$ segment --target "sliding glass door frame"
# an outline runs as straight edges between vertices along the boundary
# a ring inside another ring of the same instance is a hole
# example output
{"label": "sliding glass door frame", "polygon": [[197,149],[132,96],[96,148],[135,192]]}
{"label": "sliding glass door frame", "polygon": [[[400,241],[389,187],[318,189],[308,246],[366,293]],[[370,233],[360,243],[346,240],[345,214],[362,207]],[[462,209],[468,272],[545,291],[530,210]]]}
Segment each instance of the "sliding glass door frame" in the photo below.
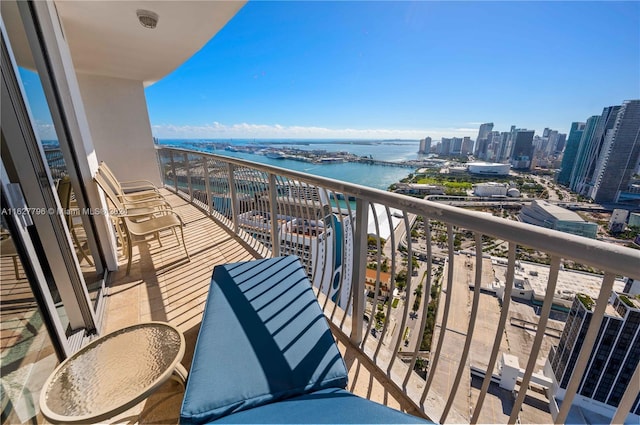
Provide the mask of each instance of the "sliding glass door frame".
{"label": "sliding glass door frame", "polygon": [[[35,130],[34,121],[26,104],[26,96],[17,71],[17,63],[12,52],[5,26],[0,17],[2,33],[2,83],[3,99],[2,116],[3,152],[12,162],[10,172],[18,180],[43,248],[48,270],[55,281],[67,313],[70,328],[77,336],[99,332],[104,302],[103,297],[107,271],[117,269],[117,253],[110,219],[105,215],[82,214],[83,226],[90,235],[88,241],[98,273],[102,274],[102,285],[97,302],[92,305],[73,244],[63,216],[64,212],[55,194],[55,189],[42,147]],[[37,71],[41,81],[61,149],[79,207],[87,211],[104,210],[105,200],[92,182],[92,177],[98,165],[70,56],[54,4],[49,2],[18,1],[17,5]],[[71,349],[78,348],[82,341],[78,341]]]}
{"label": "sliding glass door frame", "polygon": [[[54,313],[56,309],[55,303],[47,285],[47,279],[40,261],[40,256],[38,252],[42,250],[41,246],[36,247],[39,243],[32,221],[27,214],[4,214],[4,221],[9,231],[28,282],[43,318],[43,322],[46,328],[59,361],[63,360],[73,353],[67,337],[64,326],[58,316]],[[10,182],[3,160],[0,157],[0,166],[1,204],[3,212],[24,212],[25,204],[18,184]]]}
{"label": "sliding glass door frame", "polygon": [[[44,1],[18,1],[17,4],[26,36],[47,101],[62,153],[79,207],[88,211],[105,211],[106,201],[91,179],[99,166],[92,140],[71,56],[54,2]],[[118,266],[115,236],[110,219],[104,214],[81,214],[83,227],[90,235],[88,242],[98,273],[103,273],[102,288],[95,306],[81,307],[84,325],[88,331],[99,330],[104,306],[103,296],[108,272],[116,270]],[[83,305],[87,286],[72,278],[70,284],[73,289]],[[66,261],[66,266],[79,270],[77,263],[73,268],[70,261]]]}

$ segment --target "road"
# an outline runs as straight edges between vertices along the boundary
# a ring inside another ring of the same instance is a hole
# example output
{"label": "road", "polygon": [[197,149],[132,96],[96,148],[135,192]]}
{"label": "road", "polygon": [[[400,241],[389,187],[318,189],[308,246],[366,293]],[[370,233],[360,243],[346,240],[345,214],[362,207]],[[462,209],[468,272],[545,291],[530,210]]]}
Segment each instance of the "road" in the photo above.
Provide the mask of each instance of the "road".
{"label": "road", "polygon": [[[426,279],[427,263],[419,261],[418,275],[412,277],[412,287],[411,292],[403,291],[401,300],[394,312],[398,325],[398,330],[397,335],[403,336],[406,327],[410,328],[409,337],[409,344],[402,343],[400,347],[400,351],[406,350],[413,351],[417,345],[421,342],[422,337],[419,332],[425,300],[428,302],[429,293],[426,290]],[[412,308],[415,301],[414,289],[421,283],[423,287],[422,292],[421,302],[416,314],[412,314]],[[404,311],[405,302],[409,304],[409,315],[404,328],[399,329]]]}
{"label": "road", "polygon": [[[393,349],[399,338],[403,337],[406,327],[409,327],[409,344],[405,345],[402,341],[398,350],[408,349],[412,350],[421,340],[419,329],[424,303],[429,294],[425,292],[426,282],[425,274],[427,270],[427,263],[423,261],[418,261],[419,267],[417,271],[417,275],[411,277],[411,289],[408,291],[401,291],[398,295],[399,301],[397,307],[391,309],[387,331],[383,342],[385,346]],[[398,246],[402,245],[406,246],[407,231],[403,220],[394,230],[394,240],[396,244],[395,254],[396,254],[395,262],[398,267],[407,256],[403,253],[399,251]],[[423,286],[423,293],[417,314],[412,314],[412,309],[415,298],[414,291],[421,282]],[[387,258],[392,258],[392,251],[393,245],[390,237],[383,248],[383,255]],[[408,213],[407,217],[410,229],[415,222],[417,215]],[[406,303],[409,305],[409,314],[403,327],[402,322]]]}
{"label": "road", "polygon": [[[396,245],[396,253],[398,253],[398,247],[401,241],[405,240],[406,234],[406,229],[404,225],[404,220],[394,229],[394,238]],[[383,255],[388,258],[392,258],[392,251],[393,245],[391,242],[391,237],[389,237],[385,244],[383,248]],[[416,219],[416,214],[407,213],[407,217],[409,222],[409,228],[411,228]]]}
{"label": "road", "polygon": [[[447,297],[451,297],[450,313],[439,361],[435,371],[436,375],[432,385],[432,390],[441,395],[446,399],[450,393],[461,356],[466,336],[469,319],[469,314],[472,294],[469,290],[468,285],[469,278],[473,279],[473,262],[466,261],[466,257],[462,255],[454,255],[453,287],[446,289],[447,272],[447,266],[443,277],[443,290],[440,297],[436,324],[442,323],[444,308]],[[469,405],[468,396],[470,389],[470,373],[464,373],[453,406],[464,418],[469,419]],[[433,335],[432,350],[433,355],[442,328],[437,325]]]}

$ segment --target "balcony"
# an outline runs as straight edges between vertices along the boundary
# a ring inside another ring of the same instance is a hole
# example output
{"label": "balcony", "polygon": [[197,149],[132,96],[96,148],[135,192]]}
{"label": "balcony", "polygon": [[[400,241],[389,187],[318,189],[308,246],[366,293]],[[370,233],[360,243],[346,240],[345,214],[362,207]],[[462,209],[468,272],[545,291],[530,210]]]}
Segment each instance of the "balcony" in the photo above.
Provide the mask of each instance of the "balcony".
{"label": "balcony", "polygon": [[[184,332],[187,344],[187,350],[182,363],[188,368],[191,361],[213,267],[218,264],[250,260],[259,257],[256,252],[226,228],[205,215],[196,207],[177,195],[164,189],[163,194],[168,198],[173,207],[186,221],[185,236],[192,258],[190,262],[184,261],[184,253],[178,250],[172,251],[172,242],[169,237],[163,249],[155,242],[136,244],[132,269],[130,276],[125,276],[124,266],[114,277],[109,292],[105,316],[105,333],[133,324],[151,320],[168,321]],[[350,370],[349,389],[357,394],[398,409],[411,412],[412,407],[401,393],[392,388],[386,388],[385,381],[362,357],[360,352],[340,342],[340,349]],[[139,422],[160,422],[177,423],[183,391],[179,385],[171,380],[144,403],[117,418],[115,423],[124,422],[136,417]],[[126,265],[124,258],[121,264]]]}
{"label": "balcony", "polygon": [[[152,2],[178,26],[162,25],[149,37],[139,36],[135,2],[47,2],[4,2],[2,19],[13,26],[7,30],[15,36],[11,41],[18,66],[37,69],[48,94],[61,146],[66,147],[66,155],[52,155],[48,165],[54,177],[70,163],[76,187],[87,189],[87,206],[102,206],[91,180],[96,158],[107,161],[123,179],[162,177],[169,200],[187,223],[185,230],[191,262],[169,240],[161,248],[156,241],[139,241],[135,247],[131,274],[121,270],[111,276],[101,333],[146,320],[170,321],[185,333],[189,348],[183,363],[189,367],[212,268],[219,264],[294,253],[301,258],[350,370],[349,389],[356,394],[439,422],[520,423],[549,423],[553,416],[538,372],[557,342],[562,326],[553,307],[567,305],[566,294],[578,280],[561,266],[567,260],[603,271],[603,276],[592,278],[579,289],[595,301],[595,309],[556,421],[564,423],[593,348],[611,290],[621,288],[616,276],[640,277],[638,251],[356,185],[234,159],[174,149],[158,149],[159,174],[153,149],[144,86],[160,79],[203,46],[244,4],[239,2]],[[35,304],[22,271],[5,255],[2,272],[3,317],[3,347],[34,340]],[[152,398],[118,418],[116,422],[176,422],[182,391],[168,383]],[[29,367],[43,360],[18,344],[13,357],[3,357],[21,381],[24,374],[19,361],[25,356]],[[639,390],[630,384],[611,422],[623,422]],[[519,261],[519,252],[533,251],[550,266],[543,267]],[[31,413],[39,390],[21,387],[13,391],[24,395]],[[498,383],[509,367],[516,370],[511,391],[502,389]],[[110,223],[101,215],[98,239],[106,246]],[[51,187],[35,172],[17,180],[26,190],[34,180]],[[389,300],[377,295],[387,282],[381,273],[389,273]],[[378,276],[369,278],[370,294],[365,293],[366,268]],[[53,368],[56,356],[47,348],[48,367]],[[101,22],[100,26],[81,27],[76,22]],[[33,372],[41,384],[46,367]],[[640,382],[640,370],[637,366],[631,382]],[[24,145],[17,137],[6,137],[14,145]],[[147,55],[151,51],[163,51],[163,55]],[[72,328],[83,330],[84,321]]]}
{"label": "balcony", "polygon": [[[604,271],[589,295],[595,300],[595,312],[564,401],[574,398],[591,349],[611,291],[621,288],[616,276],[640,277],[638,251],[425,201],[255,163],[180,149],[158,148],[158,160],[168,199],[186,223],[185,238],[192,259],[189,263],[170,237],[162,248],[154,241],[135,244],[132,271],[127,277],[123,267],[111,280],[106,307],[104,332],[147,320],[169,321],[185,333],[188,349],[182,364],[189,368],[213,266],[220,264],[288,254],[300,255],[349,369],[349,390],[363,397],[442,423],[515,423],[548,423],[553,421],[546,392],[538,383],[539,373],[562,328],[552,307],[562,303],[558,296],[570,273],[560,266],[567,259]],[[156,422],[177,420],[183,391],[174,383],[168,383],[148,400],[117,419],[121,421]],[[546,281],[546,291],[525,303],[511,301],[517,294],[512,281],[528,267]],[[365,267],[377,271],[375,295],[382,284],[379,274],[385,270],[391,274],[389,293],[397,296],[386,299],[365,294]],[[522,369],[512,392],[502,389],[496,382],[505,367],[502,354],[514,355]],[[547,256],[550,266],[544,267],[517,262],[517,251],[531,248]],[[623,420],[637,394],[630,385],[612,422]],[[498,242],[506,247],[504,259],[490,257],[486,252]],[[564,403],[556,422],[564,422],[571,403]],[[496,279],[508,283],[496,291]],[[396,228],[389,234],[382,234],[384,228]],[[455,240],[462,240],[462,246],[456,251]],[[429,335],[430,344],[423,342],[423,335]]]}

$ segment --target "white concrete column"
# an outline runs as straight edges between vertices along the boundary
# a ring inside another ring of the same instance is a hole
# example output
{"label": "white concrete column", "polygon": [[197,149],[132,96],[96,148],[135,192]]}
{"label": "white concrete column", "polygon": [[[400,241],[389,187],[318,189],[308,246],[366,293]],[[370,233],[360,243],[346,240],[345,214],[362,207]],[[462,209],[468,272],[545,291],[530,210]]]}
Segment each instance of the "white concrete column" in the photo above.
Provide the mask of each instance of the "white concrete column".
{"label": "white concrete column", "polygon": [[143,82],[141,81],[77,73],[78,81],[98,161],[105,161],[114,172],[119,180],[149,180],[157,185],[161,184],[144,90]]}

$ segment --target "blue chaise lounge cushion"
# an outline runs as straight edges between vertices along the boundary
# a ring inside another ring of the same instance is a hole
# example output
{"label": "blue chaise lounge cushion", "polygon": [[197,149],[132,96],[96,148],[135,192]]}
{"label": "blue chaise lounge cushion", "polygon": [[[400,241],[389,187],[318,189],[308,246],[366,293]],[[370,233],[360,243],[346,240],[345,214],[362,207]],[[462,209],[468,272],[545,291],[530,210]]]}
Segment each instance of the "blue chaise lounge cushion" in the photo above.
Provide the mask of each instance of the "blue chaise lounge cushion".
{"label": "blue chaise lounge cushion", "polygon": [[336,424],[389,424],[434,423],[359,397],[342,389],[325,389],[319,391],[233,414],[214,421],[215,424],[296,424],[313,423]]}
{"label": "blue chaise lounge cushion", "polygon": [[345,388],[347,383],[347,371],[303,267],[295,255],[240,263],[215,266],[181,410],[181,423],[188,424],[206,423],[230,414],[280,400],[328,388]]}

